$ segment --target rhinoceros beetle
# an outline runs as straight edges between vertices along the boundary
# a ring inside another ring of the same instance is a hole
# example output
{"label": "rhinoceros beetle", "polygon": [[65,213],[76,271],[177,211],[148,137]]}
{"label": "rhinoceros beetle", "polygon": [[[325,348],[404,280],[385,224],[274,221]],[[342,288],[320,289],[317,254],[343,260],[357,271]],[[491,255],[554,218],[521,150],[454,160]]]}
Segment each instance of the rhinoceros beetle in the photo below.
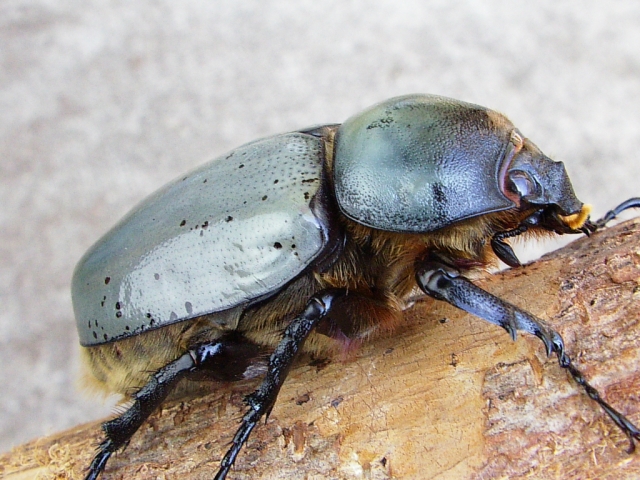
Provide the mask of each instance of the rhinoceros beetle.
{"label": "rhinoceros beetle", "polygon": [[433,95],[409,95],[382,102],[354,116],[341,125],[323,125],[258,140],[238,148],[167,185],[140,204],[86,253],[75,270],[71,291],[84,358],[97,384],[111,393],[136,391],[126,412],[102,425],[106,437],[89,468],[87,479],[96,479],[113,453],[126,446],[132,435],[183,378],[228,381],[264,376],[257,390],[246,397],[248,409],[215,478],[224,479],[259,419],[269,413],[299,351],[325,355],[393,328],[419,295],[440,299],[504,328],[515,341],[517,330],[536,335],[547,349],[628,437],[633,449],[640,430],[603,400],[568,357],[561,336],[537,317],[478,288],[468,278],[469,274],[497,265],[499,259],[513,268],[521,264],[506,239],[528,234],[591,234],[627,208],[640,206],[640,198],[630,199],[598,221],[589,220],[589,207],[577,200],[563,164],[549,159],[503,115],[476,105]]}

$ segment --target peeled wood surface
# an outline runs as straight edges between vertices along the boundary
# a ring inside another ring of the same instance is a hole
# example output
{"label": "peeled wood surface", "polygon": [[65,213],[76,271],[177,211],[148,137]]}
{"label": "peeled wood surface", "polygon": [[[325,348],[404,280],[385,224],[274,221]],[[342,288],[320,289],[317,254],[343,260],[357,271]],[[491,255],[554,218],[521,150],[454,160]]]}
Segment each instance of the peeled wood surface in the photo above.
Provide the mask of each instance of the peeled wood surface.
{"label": "peeled wood surface", "polygon": [[[626,438],[558,365],[555,356],[547,359],[539,339],[522,336],[514,344],[503,330],[439,302],[426,301],[408,312],[406,325],[395,335],[363,346],[351,360],[320,365],[306,361],[292,372],[267,423],[258,426],[240,455],[229,479],[473,478],[478,479],[511,478],[615,479],[640,477],[640,453],[628,455]],[[563,335],[570,356],[609,402],[640,425],[640,354],[638,350],[640,297],[640,220],[634,220],[577,241],[531,265],[493,276],[480,284],[489,291],[547,320]],[[255,384],[216,386],[214,394],[167,404],[143,426],[125,451],[112,458],[103,479],[212,478],[245,409],[241,399]],[[0,458],[0,477],[8,479],[47,478],[81,478],[102,435],[96,422],[15,448]]]}

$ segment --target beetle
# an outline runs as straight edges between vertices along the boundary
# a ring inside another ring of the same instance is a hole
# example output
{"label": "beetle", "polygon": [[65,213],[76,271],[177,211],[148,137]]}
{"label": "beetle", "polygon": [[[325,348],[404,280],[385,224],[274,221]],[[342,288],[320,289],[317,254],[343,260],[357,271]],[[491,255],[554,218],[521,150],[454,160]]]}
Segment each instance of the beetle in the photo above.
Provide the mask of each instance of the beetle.
{"label": "beetle", "polygon": [[503,115],[483,107],[435,95],[408,95],[381,102],[339,124],[322,125],[261,139],[238,148],[160,189],[128,214],[82,257],[73,275],[72,297],[84,359],[98,387],[122,394],[135,390],[128,410],[102,425],[105,436],[85,478],[97,479],[113,452],[125,447],[139,427],[183,378],[231,381],[262,376],[262,384],[244,400],[249,407],[215,478],[224,479],[258,420],[269,413],[299,351],[328,355],[396,328],[406,310],[422,295],[439,299],[504,328],[515,341],[517,330],[536,335],[546,348],[627,436],[633,451],[640,429],[603,400],[568,357],[561,336],[537,317],[482,290],[468,278],[503,262],[514,268],[521,264],[507,240],[518,235],[591,234],[628,208],[640,206],[640,198],[631,198],[596,222],[589,219],[590,208],[577,199],[564,165],[547,157]]}

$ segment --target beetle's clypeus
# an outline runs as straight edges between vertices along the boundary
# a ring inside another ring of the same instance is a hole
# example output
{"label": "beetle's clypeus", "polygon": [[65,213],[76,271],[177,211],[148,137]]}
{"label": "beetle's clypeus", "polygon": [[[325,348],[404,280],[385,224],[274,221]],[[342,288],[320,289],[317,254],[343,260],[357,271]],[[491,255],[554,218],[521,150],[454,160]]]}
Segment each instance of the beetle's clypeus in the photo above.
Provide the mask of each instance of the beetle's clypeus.
{"label": "beetle's clypeus", "polygon": [[517,330],[534,334],[629,438],[632,448],[640,430],[606,403],[566,355],[562,337],[540,319],[480,289],[466,278],[471,272],[497,265],[498,259],[515,268],[519,259],[505,240],[516,235],[590,233],[603,226],[623,209],[640,206],[640,199],[630,199],[596,223],[589,219],[589,209],[576,198],[563,164],[549,159],[501,114],[479,106],[437,96],[413,94],[380,103],[338,125],[326,125],[266,138],[240,147],[162,188],[132,211],[85,254],[75,270],[72,291],[77,324],[86,362],[97,383],[106,390],[123,394],[135,390],[129,410],[103,425],[105,436],[86,478],[97,478],[113,452],[125,446],[139,427],[183,378],[231,381],[263,375],[261,386],[245,399],[249,407],[215,478],[224,479],[258,419],[269,412],[299,350],[328,355],[355,340],[368,339],[399,324],[403,312],[420,294],[437,298],[503,327],[515,339]]}

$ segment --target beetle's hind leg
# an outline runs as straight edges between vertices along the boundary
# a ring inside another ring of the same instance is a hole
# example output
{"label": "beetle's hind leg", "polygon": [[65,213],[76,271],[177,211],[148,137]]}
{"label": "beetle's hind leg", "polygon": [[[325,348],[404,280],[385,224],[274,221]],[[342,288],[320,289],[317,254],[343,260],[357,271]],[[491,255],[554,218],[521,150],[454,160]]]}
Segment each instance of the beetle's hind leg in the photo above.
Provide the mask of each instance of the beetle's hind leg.
{"label": "beetle's hind leg", "polygon": [[105,467],[107,461],[114,452],[126,446],[135,432],[148,417],[162,402],[173,389],[179,380],[185,376],[196,365],[190,351],[159,370],[152,375],[148,383],[133,396],[133,403],[122,415],[102,424],[102,428],[107,438],[99,445],[97,454],[89,467],[86,480],[95,480]]}
{"label": "beetle's hind leg", "polygon": [[454,269],[443,264],[435,262],[426,262],[417,271],[416,278],[419,286],[427,294],[437,299],[446,301],[452,305],[502,327],[515,339],[518,330],[536,335],[544,344],[548,355],[555,353],[561,367],[567,369],[575,381],[584,388],[589,397],[599,405],[625,434],[630,442],[629,454],[635,450],[635,441],[640,439],[640,430],[624,416],[604,401],[597,390],[587,382],[584,376],[575,366],[566,352],[563,340],[559,333],[547,326],[542,320],[515,306],[502,300],[478,287],[462,276]]}
{"label": "beetle's hind leg", "polygon": [[188,377],[195,380],[208,379],[231,381],[252,377],[264,372],[265,355],[261,348],[236,333],[231,333],[216,340],[200,344],[190,349],[184,354],[160,369],[151,376],[147,384],[133,395],[131,405],[124,413],[102,425],[106,439],[98,446],[98,451],[88,470],[86,480],[94,480],[103,471],[108,460],[114,452],[125,447],[142,424],[161,404],[182,378]]}

